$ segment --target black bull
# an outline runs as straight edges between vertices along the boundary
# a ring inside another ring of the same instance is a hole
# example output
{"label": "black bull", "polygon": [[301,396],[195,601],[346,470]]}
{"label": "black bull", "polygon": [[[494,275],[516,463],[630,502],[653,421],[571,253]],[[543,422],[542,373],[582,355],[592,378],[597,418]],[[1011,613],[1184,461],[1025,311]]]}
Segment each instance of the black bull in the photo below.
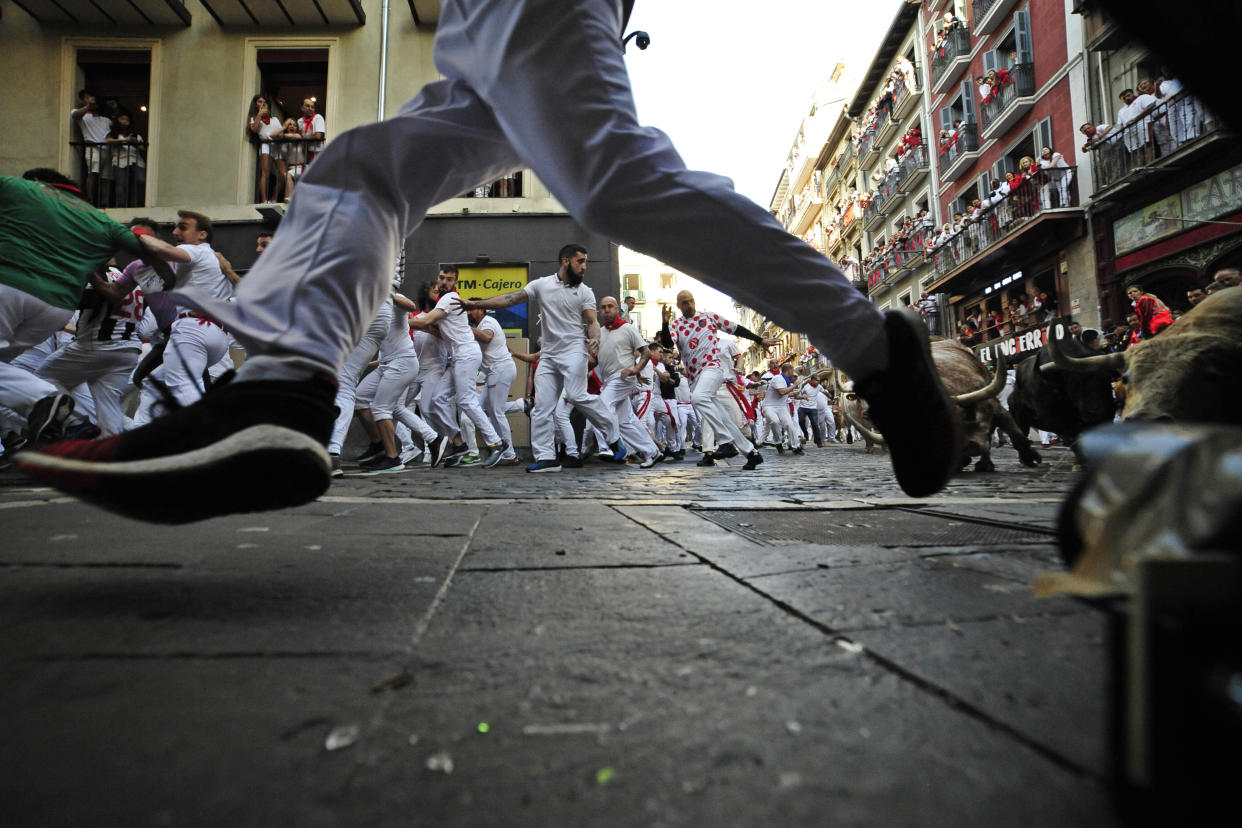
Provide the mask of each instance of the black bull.
{"label": "black bull", "polygon": [[[1023,434],[1031,427],[1057,434],[1064,442],[1075,445],[1081,433],[1096,425],[1111,422],[1114,416],[1115,406],[1112,388],[1112,373],[1106,370],[1077,373],[1060,370],[1041,371],[1039,367],[1053,361],[1046,345],[1017,365],[1014,387],[1008,402],[1011,415]],[[1094,353],[1071,336],[1060,340],[1062,350],[1074,357],[1090,356]]]}

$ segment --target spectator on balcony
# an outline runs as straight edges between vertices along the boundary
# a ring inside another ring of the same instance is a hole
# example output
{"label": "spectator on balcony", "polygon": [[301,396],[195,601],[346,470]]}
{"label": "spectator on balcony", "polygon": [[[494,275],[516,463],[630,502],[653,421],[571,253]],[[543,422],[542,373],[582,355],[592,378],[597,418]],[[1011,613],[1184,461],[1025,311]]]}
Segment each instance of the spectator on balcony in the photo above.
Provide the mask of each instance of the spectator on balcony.
{"label": "spectator on balcony", "polygon": [[[1045,145],[1040,151],[1039,168],[1045,172],[1040,188],[1041,209],[1047,210],[1054,206],[1061,207],[1070,206],[1069,186],[1072,181],[1073,173],[1062,154]],[[1052,204],[1054,193],[1056,197],[1056,204]]]}
{"label": "spectator on balcony", "polygon": [[885,163],[885,170],[886,178],[890,178],[898,169],[899,166],[898,157],[895,153],[894,155],[888,158]]}
{"label": "spectator on balcony", "polygon": [[1140,284],[1134,283],[1127,287],[1126,293],[1131,302],[1140,325],[1141,337],[1145,339],[1153,337],[1174,322],[1170,311],[1159,298],[1151,294],[1144,292]]}
{"label": "spectator on balcony", "polygon": [[111,128],[111,120],[101,112],[95,95],[84,88],[78,93],[79,104],[78,108],[71,110],[71,117],[80,129],[83,143],[83,190],[89,203],[96,205],[100,203],[100,183],[106,140]]}
{"label": "spectator on balcony", "polygon": [[998,97],[1002,88],[1013,83],[1013,79],[1011,73],[1008,69],[990,69],[986,75],[986,82],[991,89],[993,98]]}
{"label": "spectator on balcony", "polygon": [[114,169],[115,187],[115,204],[119,207],[139,206],[135,202],[140,200],[139,194],[145,191],[145,161],[143,157],[144,139],[131,126],[129,114],[123,111],[118,114],[106,140],[112,145],[111,162]]}
{"label": "spectator on balcony", "polygon": [[1123,131],[1122,139],[1127,149],[1134,153],[1148,145],[1151,119],[1145,116],[1148,110],[1160,102],[1151,94],[1137,94],[1131,89],[1125,89],[1118,95],[1123,105],[1117,113],[1116,123]]}
{"label": "spectator on balcony", "polygon": [[247,128],[250,140],[258,145],[259,175],[258,187],[259,203],[267,203],[269,178],[272,174],[272,160],[276,161],[276,180],[273,201],[279,201],[287,173],[283,145],[276,140],[285,131],[281,121],[272,115],[268,95],[260,93],[254,96],[250,104]]}
{"label": "spectator on balcony", "polygon": [[985,76],[980,76],[975,79],[977,90],[982,104],[986,104],[990,102],[992,98],[992,87]]}
{"label": "spectator on balcony", "polygon": [[286,186],[286,193],[290,194],[296,181],[313,160],[322,144],[326,128],[323,116],[315,112],[315,101],[311,98],[305,98],[302,104],[301,116],[292,122],[292,130],[288,119],[285,123],[284,139],[287,143],[286,155],[288,171]]}
{"label": "spectator on balcony", "polygon": [[1089,123],[1084,123],[1079,128],[1080,133],[1084,135],[1086,139],[1086,143],[1082,146],[1082,151],[1088,151],[1096,148],[1104,141],[1105,137],[1111,134],[1110,141],[1116,139],[1117,135],[1112,132],[1112,127],[1108,124],[1093,125]]}
{"label": "spectator on balcony", "polygon": [[1198,137],[1201,115],[1198,100],[1188,95],[1182,95],[1183,86],[1179,79],[1170,76],[1166,69],[1158,80],[1157,91],[1159,98],[1168,103],[1168,117],[1171,136],[1174,146],[1179,146]]}
{"label": "spectator on balcony", "polygon": [[1168,117],[1168,109],[1158,95],[1156,85],[1151,79],[1144,79],[1136,85],[1140,98],[1147,97],[1162,105],[1150,118],[1150,130],[1161,156],[1167,155],[1173,148],[1172,136]]}
{"label": "spectator on balcony", "polygon": [[964,26],[963,21],[955,15],[951,9],[946,11],[941,20],[941,34],[946,37],[952,32]]}

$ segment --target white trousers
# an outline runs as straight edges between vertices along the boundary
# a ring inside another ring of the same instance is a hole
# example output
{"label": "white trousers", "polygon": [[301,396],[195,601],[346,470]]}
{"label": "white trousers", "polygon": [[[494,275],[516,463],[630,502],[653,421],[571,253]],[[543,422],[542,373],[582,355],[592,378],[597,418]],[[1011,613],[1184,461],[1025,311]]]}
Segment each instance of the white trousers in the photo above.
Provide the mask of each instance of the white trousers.
{"label": "white trousers", "polygon": [[338,388],[335,403],[339,411],[327,449],[330,454],[340,454],[354,415],[357,386],[363,370],[376,355],[380,345],[386,335],[391,318],[391,307],[385,304],[372,314],[371,322],[353,347],[343,365],[337,370]]}
{"label": "white trousers", "polygon": [[782,403],[775,406],[762,406],[765,422],[770,425],[778,443],[783,443],[792,448],[800,446],[801,440],[797,437],[799,433],[791,417],[788,404]]}
{"label": "white trousers", "polygon": [[508,392],[516,376],[517,370],[513,362],[509,359],[487,375],[486,389],[483,405],[484,410],[500,438],[509,445],[502,457],[508,459],[516,456],[513,446],[513,439],[505,410],[508,403]]}
{"label": "white trousers", "polygon": [[105,437],[121,433],[125,427],[125,418],[121,403],[122,396],[129,383],[129,377],[139,361],[141,352],[137,342],[122,347],[101,343],[102,347],[94,347],[75,340],[53,353],[40,367],[40,374],[67,391],[82,383],[87,383],[94,404],[96,423]]}
{"label": "white trousers", "polygon": [[[717,394],[724,380],[724,370],[716,366],[704,369],[695,379],[691,389],[692,403],[705,431],[710,428],[715,444],[731,442],[740,453],[748,454],[754,450],[754,445],[742,432],[733,419],[725,411]],[[703,442],[706,449],[706,435]]]}
{"label": "white trousers", "polygon": [[24,417],[37,400],[58,392],[53,384],[10,362],[28,348],[49,338],[68,323],[74,311],[56,308],[31,295],[7,285],[0,284],[0,404]]}
{"label": "white trousers", "polygon": [[[535,461],[556,459],[555,440],[556,420],[553,414],[563,394],[568,402],[582,412],[589,422],[604,433],[609,443],[619,439],[618,423],[598,396],[589,394],[586,387],[587,355],[584,349],[580,352],[557,354],[542,353],[534,378],[535,404],[531,414],[532,444]],[[567,446],[573,448],[575,443],[571,431]]]}
{"label": "white trousers", "polygon": [[446,378],[451,377],[454,390],[454,397],[459,415],[463,415],[482,434],[488,446],[498,444],[501,439],[481,405],[476,383],[481,360],[481,352],[477,346],[472,349],[468,348],[455,349],[451,369]]}
{"label": "white trousers", "polygon": [[193,405],[205,391],[203,375],[209,367],[217,363],[228,354],[229,337],[219,325],[202,318],[186,317],[176,319],[172,326],[169,342],[164,353],[165,383],[176,400],[183,406]]}
{"label": "white trousers", "polygon": [[[435,40],[435,64],[445,79],[428,84],[391,118],[345,132],[329,142],[301,178],[269,250],[237,288],[237,302],[224,304],[200,293],[183,292],[180,299],[222,320],[251,353],[336,372],[387,294],[398,251],[431,206],[527,166],[584,227],[690,273],[789,330],[806,332],[831,361],[857,378],[867,376],[888,362],[881,313],[821,254],[786,231],[767,210],[735,192],[728,178],[688,170],[666,134],[638,122],[621,46],[620,3],[615,0],[444,0]],[[781,291],[753,274],[780,272]]]}
{"label": "white trousers", "polygon": [[647,429],[634,410],[631,400],[634,386],[626,383],[623,379],[616,377],[606,382],[601,389],[600,399],[617,420],[621,438],[630,449],[644,456],[651,456],[659,452],[658,447],[651,437]]}

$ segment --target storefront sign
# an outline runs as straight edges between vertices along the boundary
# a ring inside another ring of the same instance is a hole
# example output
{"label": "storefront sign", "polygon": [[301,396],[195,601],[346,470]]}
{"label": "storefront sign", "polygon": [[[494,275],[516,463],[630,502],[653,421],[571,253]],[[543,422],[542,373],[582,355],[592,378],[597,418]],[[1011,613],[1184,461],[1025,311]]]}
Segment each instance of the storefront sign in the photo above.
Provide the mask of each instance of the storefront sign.
{"label": "storefront sign", "polygon": [[[457,289],[460,296],[467,299],[477,298],[485,299],[524,289],[528,280],[528,266],[522,265],[498,266],[494,265],[482,266],[460,265]],[[527,304],[523,303],[515,306],[491,312],[509,337],[526,337],[528,330]]]}
{"label": "storefront sign", "polygon": [[1115,255],[1119,257],[1139,248],[1190,229],[1201,223],[1242,209],[1242,165],[1224,171],[1115,221],[1113,226]]}
{"label": "storefront sign", "polygon": [[993,340],[981,345],[974,346],[974,350],[981,362],[988,364],[993,362],[998,351],[1009,359],[1010,364],[1019,361],[1040,348],[1046,343],[1047,328],[1034,327],[1003,338]]}

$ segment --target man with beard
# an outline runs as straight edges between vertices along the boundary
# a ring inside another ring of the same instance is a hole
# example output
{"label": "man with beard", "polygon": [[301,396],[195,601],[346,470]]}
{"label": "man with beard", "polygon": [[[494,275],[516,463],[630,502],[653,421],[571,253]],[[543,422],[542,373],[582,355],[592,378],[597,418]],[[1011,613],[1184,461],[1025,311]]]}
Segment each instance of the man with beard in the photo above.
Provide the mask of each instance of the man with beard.
{"label": "man with beard", "polygon": [[[333,418],[334,374],[384,299],[400,244],[418,228],[431,206],[518,169],[529,168],[584,227],[694,275],[788,330],[805,332],[832,363],[852,375],[887,443],[898,483],[912,496],[927,496],[945,486],[961,456],[961,423],[932,363],[926,330],[912,312],[878,310],[819,252],[790,234],[765,208],[738,194],[725,177],[689,170],[665,133],[639,123],[620,40],[633,2],[610,0],[551,3],[546,0],[443,0],[435,38],[435,62],[441,74],[391,117],[347,131],[326,146],[300,180],[272,245],[229,306],[193,292],[180,298],[222,321],[251,354],[232,382],[216,385],[209,397],[158,424],[95,444],[69,442],[26,457],[21,468],[113,510],[158,514],[162,519],[186,521],[239,511],[279,508],[315,499],[330,485],[330,460],[322,449]],[[181,491],[187,475],[216,495],[187,506],[167,493]],[[551,406],[557,385],[585,383],[557,366],[563,355],[554,353]],[[126,488],[106,483],[113,473],[126,475]]]}
{"label": "man with beard", "polygon": [[531,414],[531,439],[535,462],[527,467],[528,473],[559,472],[562,467],[555,448],[555,408],[562,395],[605,435],[616,462],[624,462],[627,449],[621,440],[618,423],[598,396],[589,394],[586,387],[588,355],[598,356],[601,329],[596,318],[594,292],[583,281],[589,253],[582,245],[568,244],[558,254],[560,265],[556,273],[531,281],[525,288],[485,300],[459,301],[458,305],[463,311],[500,309],[538,299],[542,330],[539,366],[535,374],[535,402]]}
{"label": "man with beard", "polygon": [[661,453],[631,404],[631,397],[637,386],[637,377],[652,361],[652,355],[647,349],[647,344],[632,324],[621,318],[620,309],[615,298],[608,295],[599,301],[599,319],[601,327],[601,338],[598,353],[598,371],[602,385],[600,398],[618,422],[620,432],[628,447],[634,449],[642,458],[640,467],[645,469],[653,466]]}

